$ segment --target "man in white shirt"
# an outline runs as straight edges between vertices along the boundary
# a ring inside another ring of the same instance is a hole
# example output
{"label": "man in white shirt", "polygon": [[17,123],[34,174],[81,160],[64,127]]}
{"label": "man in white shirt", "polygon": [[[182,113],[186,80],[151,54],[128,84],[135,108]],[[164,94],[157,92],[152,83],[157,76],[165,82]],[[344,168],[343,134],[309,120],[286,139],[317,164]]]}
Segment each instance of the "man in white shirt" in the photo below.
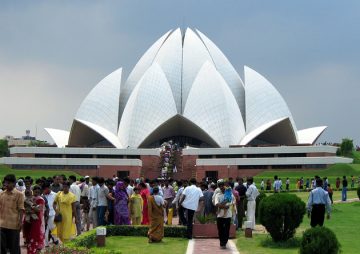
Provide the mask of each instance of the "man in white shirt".
{"label": "man in white shirt", "polygon": [[217,218],[217,224],[218,232],[220,243],[220,248],[222,249],[226,249],[226,245],[228,241],[229,237],[230,226],[232,215],[233,217],[233,210],[236,203],[235,198],[232,193],[231,196],[231,200],[225,200],[224,193],[225,193],[225,189],[224,182],[220,182],[217,187],[219,187],[221,192],[217,193],[215,197],[215,205],[218,209]]}
{"label": "man in white shirt", "polygon": [[54,244],[58,244],[58,240],[56,236],[51,234],[52,230],[55,228],[54,219],[56,213],[53,207],[54,200],[57,194],[50,189],[50,184],[47,182],[45,182],[43,186],[43,194],[47,201],[49,209],[49,214],[47,222],[47,225],[45,233],[45,246],[48,247],[49,245],[49,238],[52,238],[54,243]]}
{"label": "man in white shirt", "polygon": [[190,181],[190,186],[186,187],[183,192],[182,195],[181,199],[179,203],[186,211],[187,215],[187,237],[188,239],[192,239],[192,235],[193,221],[194,214],[198,207],[199,201],[203,196],[201,189],[196,186],[196,179],[192,178]]}
{"label": "man in white shirt", "polygon": [[105,181],[103,177],[100,177],[98,183],[98,198],[97,209],[97,213],[98,219],[97,217],[98,226],[105,226],[105,214],[107,209],[108,203],[109,190],[107,186],[103,183],[105,183]]}
{"label": "man in white shirt", "polygon": [[247,177],[247,183],[248,187],[246,193],[247,201],[248,199],[247,206],[247,214],[246,212],[247,217],[247,221],[251,221],[252,222],[251,229],[255,229],[255,219],[256,203],[256,199],[259,194],[260,194],[253,182],[253,177],[249,177],[248,179]]}
{"label": "man in white shirt", "polygon": [[76,178],[74,175],[70,175],[72,176],[69,176],[70,187],[69,191],[75,195],[75,200],[76,216],[78,219],[76,223],[77,233],[77,235],[80,235],[82,230],[81,221],[81,210],[80,203],[81,191],[79,187],[76,182]]}
{"label": "man in white shirt", "polygon": [[90,227],[89,211],[90,207],[89,196],[89,187],[87,183],[85,178],[80,178],[80,182],[78,185],[81,191],[80,204],[81,209],[82,213],[82,231],[84,231],[86,225],[86,231],[88,231]]}
{"label": "man in white shirt", "polygon": [[93,228],[96,228],[98,225],[97,211],[98,197],[98,189],[99,187],[97,183],[98,183],[98,177],[93,177],[92,180],[92,185],[89,189],[89,200],[90,204],[89,217],[92,222],[93,226]]}
{"label": "man in white shirt", "polygon": [[279,180],[277,175],[274,176],[274,181],[273,185],[274,191],[275,193],[279,193],[281,191],[281,187],[282,183],[281,180]]}

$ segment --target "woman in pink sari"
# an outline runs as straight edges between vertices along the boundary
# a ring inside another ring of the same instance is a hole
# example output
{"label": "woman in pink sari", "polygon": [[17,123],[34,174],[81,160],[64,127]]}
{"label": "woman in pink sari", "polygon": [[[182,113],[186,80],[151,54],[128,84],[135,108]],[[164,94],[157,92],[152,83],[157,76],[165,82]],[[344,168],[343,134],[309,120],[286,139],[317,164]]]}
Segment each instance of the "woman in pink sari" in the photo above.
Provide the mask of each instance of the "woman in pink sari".
{"label": "woman in pink sari", "polygon": [[149,219],[148,208],[148,197],[150,196],[150,192],[145,183],[141,182],[139,185],[139,186],[141,189],[140,194],[143,200],[143,207],[142,216],[142,220],[141,224],[144,225],[149,225],[150,221]]}
{"label": "woman in pink sari", "polygon": [[40,251],[44,248],[45,232],[44,214],[45,208],[45,203],[44,199],[40,196],[41,192],[41,187],[39,186],[34,186],[33,191],[33,195],[34,205],[33,210],[36,214],[37,215],[37,219],[31,218],[31,227],[29,230],[28,234],[26,235],[27,251],[28,254],[33,254],[40,253]]}

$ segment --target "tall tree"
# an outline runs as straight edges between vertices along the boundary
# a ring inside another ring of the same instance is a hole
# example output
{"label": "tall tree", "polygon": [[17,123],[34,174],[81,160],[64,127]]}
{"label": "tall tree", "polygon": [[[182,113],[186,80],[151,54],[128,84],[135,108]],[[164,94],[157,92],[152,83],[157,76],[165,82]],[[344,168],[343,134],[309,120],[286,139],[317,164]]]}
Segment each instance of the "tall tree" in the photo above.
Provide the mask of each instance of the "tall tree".
{"label": "tall tree", "polygon": [[0,139],[0,157],[4,157],[9,155],[8,141],[4,139]]}
{"label": "tall tree", "polygon": [[342,143],[340,145],[340,152],[342,156],[351,156],[354,149],[353,140],[347,138],[343,138],[345,139],[342,139]]}

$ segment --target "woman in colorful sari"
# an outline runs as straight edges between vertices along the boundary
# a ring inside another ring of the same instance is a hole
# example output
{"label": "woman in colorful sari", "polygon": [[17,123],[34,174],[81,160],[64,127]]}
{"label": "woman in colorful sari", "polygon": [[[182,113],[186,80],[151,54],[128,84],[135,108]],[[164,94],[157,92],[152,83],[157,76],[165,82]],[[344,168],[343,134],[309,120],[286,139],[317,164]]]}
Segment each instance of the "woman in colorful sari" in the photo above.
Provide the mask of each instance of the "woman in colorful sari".
{"label": "woman in colorful sari", "polygon": [[144,225],[149,225],[149,221],[148,206],[148,197],[150,196],[150,192],[147,186],[144,182],[141,182],[139,185],[139,186],[141,189],[140,194],[143,200],[143,207],[142,216],[142,220],[141,224]]}
{"label": "woman in colorful sari", "polygon": [[40,196],[41,192],[41,187],[37,185],[33,187],[33,200],[34,204],[33,211],[37,216],[37,218],[33,217],[30,218],[31,226],[28,233],[25,237],[27,250],[27,254],[35,254],[40,252],[44,248],[45,232],[44,214],[45,208],[45,203],[44,199]]}
{"label": "woman in colorful sari", "polygon": [[53,205],[55,212],[56,210],[56,215],[61,214],[61,221],[56,223],[56,232],[54,232],[62,242],[66,242],[76,235],[75,225],[73,222],[73,216],[76,222],[79,218],[76,217],[76,209],[75,205],[76,199],[74,193],[69,192],[70,182],[63,182],[63,191],[58,192],[55,198]]}
{"label": "woman in colorful sari", "polygon": [[150,227],[148,233],[149,243],[156,242],[160,242],[164,236],[164,209],[165,205],[164,200],[159,194],[159,188],[154,186],[153,191],[153,196],[149,196],[148,199],[148,212],[150,220]]}
{"label": "woman in colorful sari", "polygon": [[124,182],[120,181],[118,181],[116,185],[115,191],[114,216],[114,224],[117,225],[128,225],[130,224],[129,213],[128,205],[129,199]]}

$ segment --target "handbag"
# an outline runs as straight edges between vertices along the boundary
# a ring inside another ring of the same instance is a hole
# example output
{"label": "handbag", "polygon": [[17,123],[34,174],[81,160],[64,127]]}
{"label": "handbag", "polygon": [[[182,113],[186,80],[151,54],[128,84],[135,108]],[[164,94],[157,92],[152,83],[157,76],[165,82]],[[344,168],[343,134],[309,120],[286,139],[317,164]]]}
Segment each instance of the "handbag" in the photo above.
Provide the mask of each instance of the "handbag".
{"label": "handbag", "polygon": [[[59,213],[55,215],[54,220],[55,223],[58,223],[62,221],[62,215],[63,214]],[[60,210],[60,202],[57,202],[57,203],[59,207],[58,209]]]}

